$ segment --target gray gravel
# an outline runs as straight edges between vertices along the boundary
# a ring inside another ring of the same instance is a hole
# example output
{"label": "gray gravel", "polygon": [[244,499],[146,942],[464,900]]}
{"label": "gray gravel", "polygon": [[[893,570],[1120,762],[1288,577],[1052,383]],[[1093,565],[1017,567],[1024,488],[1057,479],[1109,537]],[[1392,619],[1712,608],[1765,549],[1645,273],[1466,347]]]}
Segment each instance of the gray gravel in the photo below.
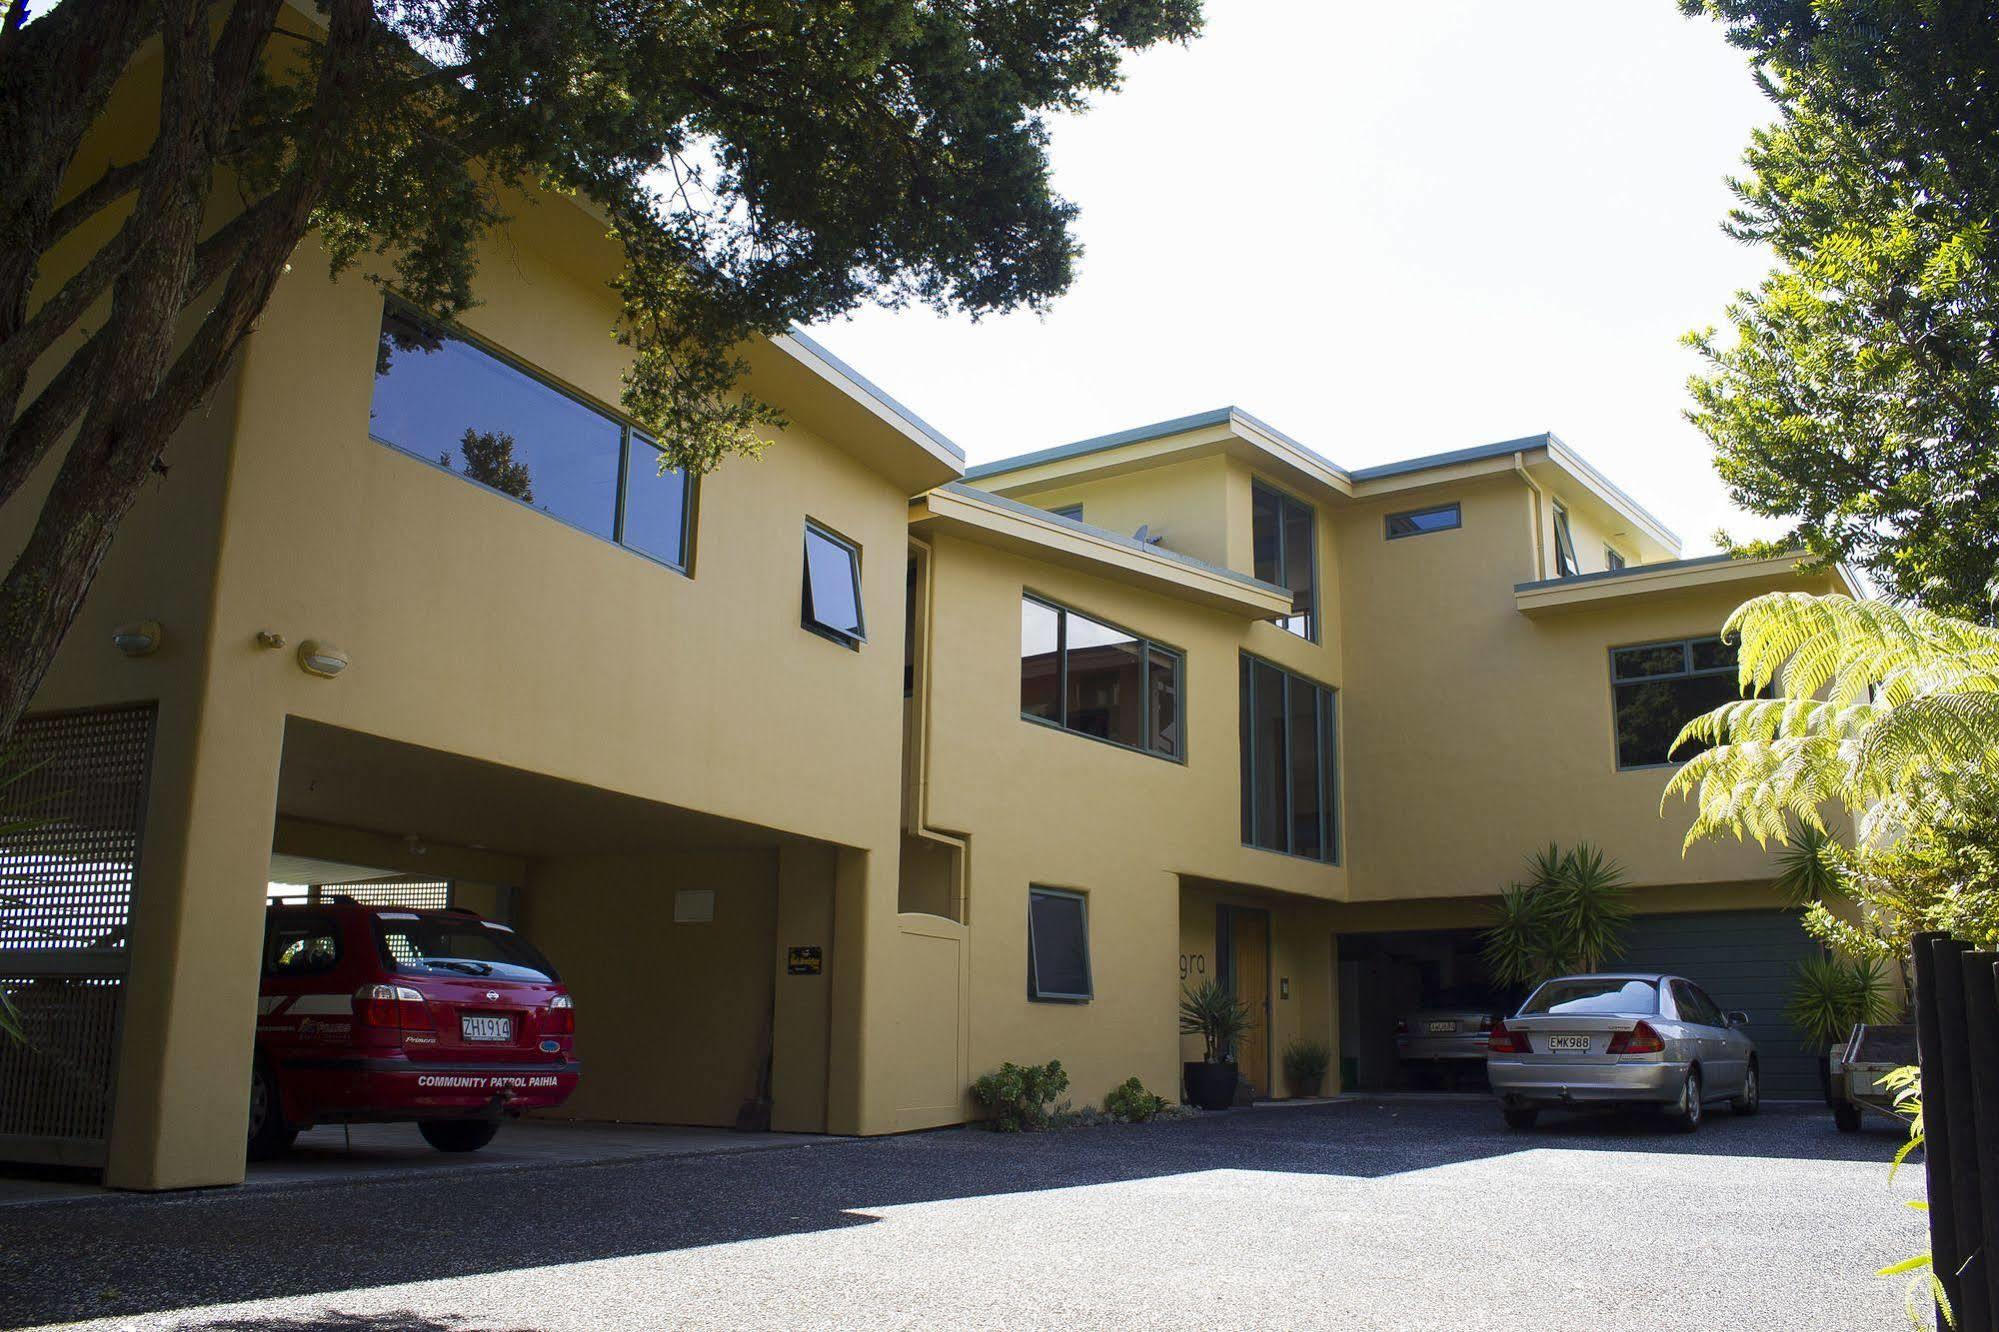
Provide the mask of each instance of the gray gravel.
{"label": "gray gravel", "polygon": [[729,1155],[340,1184],[285,1192],[213,1193],[11,1208],[0,1214],[0,1326],[95,1318],[90,1327],[421,1332],[593,1332],[609,1328],[1278,1327],[1473,1329],[1886,1329],[1904,1325],[1901,1283],[1871,1273],[1922,1246],[1921,1218],[1899,1204],[1920,1189],[1919,1170],[1886,1181],[1893,1129],[1839,1136],[1822,1109],[1772,1108],[1752,1120],[1717,1112],[1697,1136],[1673,1135],[1645,1118],[1555,1121],[1528,1135],[1505,1132],[1487,1103],[1400,1099],[1233,1112],[1186,1122],[1012,1138],[963,1130]]}

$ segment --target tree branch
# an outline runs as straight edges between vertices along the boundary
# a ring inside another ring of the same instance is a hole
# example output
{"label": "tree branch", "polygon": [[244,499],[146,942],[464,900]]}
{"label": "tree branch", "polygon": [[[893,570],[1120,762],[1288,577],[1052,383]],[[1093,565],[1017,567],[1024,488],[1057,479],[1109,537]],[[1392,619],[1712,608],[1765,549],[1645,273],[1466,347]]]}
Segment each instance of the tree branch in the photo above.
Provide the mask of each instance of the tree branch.
{"label": "tree branch", "polygon": [[136,188],[150,164],[150,155],[127,164],[108,166],[99,179],[53,210],[43,228],[40,247],[44,252],[83,222]]}

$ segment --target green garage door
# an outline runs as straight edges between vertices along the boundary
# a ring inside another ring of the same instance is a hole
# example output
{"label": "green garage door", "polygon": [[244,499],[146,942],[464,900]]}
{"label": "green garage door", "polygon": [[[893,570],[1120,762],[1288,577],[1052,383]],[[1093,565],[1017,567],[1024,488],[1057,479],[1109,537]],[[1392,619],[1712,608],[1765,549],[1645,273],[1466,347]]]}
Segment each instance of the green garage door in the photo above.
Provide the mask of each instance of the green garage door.
{"label": "green garage door", "polygon": [[1764,1094],[1771,1098],[1818,1098],[1822,1095],[1814,1056],[1782,1016],[1797,964],[1819,951],[1798,924],[1798,913],[1774,910],[1748,910],[1634,917],[1628,932],[1625,954],[1617,968],[1671,973],[1687,977],[1706,989],[1724,1010],[1745,1010],[1751,1018],[1747,1031],[1758,1047]]}

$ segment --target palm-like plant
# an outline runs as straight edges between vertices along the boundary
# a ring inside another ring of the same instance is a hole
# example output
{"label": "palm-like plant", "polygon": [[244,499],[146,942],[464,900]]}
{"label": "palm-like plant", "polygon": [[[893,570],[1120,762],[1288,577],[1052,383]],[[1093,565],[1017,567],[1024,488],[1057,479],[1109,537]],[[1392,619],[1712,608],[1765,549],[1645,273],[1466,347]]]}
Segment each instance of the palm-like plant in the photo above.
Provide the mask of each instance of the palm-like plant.
{"label": "palm-like plant", "polygon": [[1855,1024],[1886,1022],[1898,1015],[1899,1004],[1882,957],[1848,959],[1829,956],[1806,960],[1798,968],[1786,1013],[1787,1020],[1814,1046],[1821,1048],[1846,1039]]}
{"label": "palm-like plant", "polygon": [[1723,628],[1724,636],[1739,636],[1740,679],[1746,693],[1780,682],[1782,694],[1727,703],[1687,723],[1674,746],[1697,740],[1714,746],[1694,755],[1669,781],[1665,794],[1694,798],[1697,812],[1687,843],[1721,832],[1787,843],[1794,827],[1826,831],[1820,807],[1838,803],[1854,814],[1865,844],[1895,827],[1928,820],[1960,798],[1967,783],[1986,781],[1999,761],[1999,630],[1915,608],[1834,595],[1771,593],[1739,606]]}
{"label": "palm-like plant", "polygon": [[1585,842],[1565,852],[1553,843],[1527,857],[1528,879],[1503,889],[1484,943],[1487,966],[1502,985],[1530,985],[1559,974],[1592,971],[1617,954],[1630,915],[1623,870],[1593,845]]}
{"label": "palm-like plant", "polygon": [[1204,1060],[1210,1063],[1226,1062],[1232,1057],[1239,1042],[1250,1026],[1252,1017],[1249,1006],[1212,978],[1195,987],[1184,987],[1180,1008],[1180,1029],[1183,1034],[1200,1035],[1204,1042]]}
{"label": "palm-like plant", "polygon": [[1823,827],[1808,824],[1797,828],[1783,851],[1776,858],[1778,872],[1772,883],[1790,907],[1804,907],[1840,896],[1845,892],[1848,872],[1839,842]]}

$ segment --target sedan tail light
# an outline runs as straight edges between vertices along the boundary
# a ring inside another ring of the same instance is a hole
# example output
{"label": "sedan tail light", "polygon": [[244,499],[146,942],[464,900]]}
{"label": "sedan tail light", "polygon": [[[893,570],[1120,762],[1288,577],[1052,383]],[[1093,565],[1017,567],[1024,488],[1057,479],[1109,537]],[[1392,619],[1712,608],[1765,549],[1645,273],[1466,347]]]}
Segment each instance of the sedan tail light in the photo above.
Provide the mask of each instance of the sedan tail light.
{"label": "sedan tail light", "polygon": [[1662,1038],[1647,1022],[1640,1019],[1630,1031],[1613,1033],[1605,1052],[1608,1055],[1655,1053],[1663,1052],[1665,1048]]}
{"label": "sedan tail light", "polygon": [[558,994],[551,999],[542,1024],[543,1033],[554,1035],[573,1035],[575,1030],[574,998],[567,994]]}
{"label": "sedan tail light", "polygon": [[1498,1054],[1527,1054],[1532,1052],[1525,1032],[1508,1028],[1502,1020],[1492,1026],[1488,1041],[1488,1052]]}
{"label": "sedan tail light", "polygon": [[356,1024],[388,1031],[403,1030],[434,1030],[434,1025],[423,995],[412,987],[377,983],[363,986],[355,993],[353,1005]]}

